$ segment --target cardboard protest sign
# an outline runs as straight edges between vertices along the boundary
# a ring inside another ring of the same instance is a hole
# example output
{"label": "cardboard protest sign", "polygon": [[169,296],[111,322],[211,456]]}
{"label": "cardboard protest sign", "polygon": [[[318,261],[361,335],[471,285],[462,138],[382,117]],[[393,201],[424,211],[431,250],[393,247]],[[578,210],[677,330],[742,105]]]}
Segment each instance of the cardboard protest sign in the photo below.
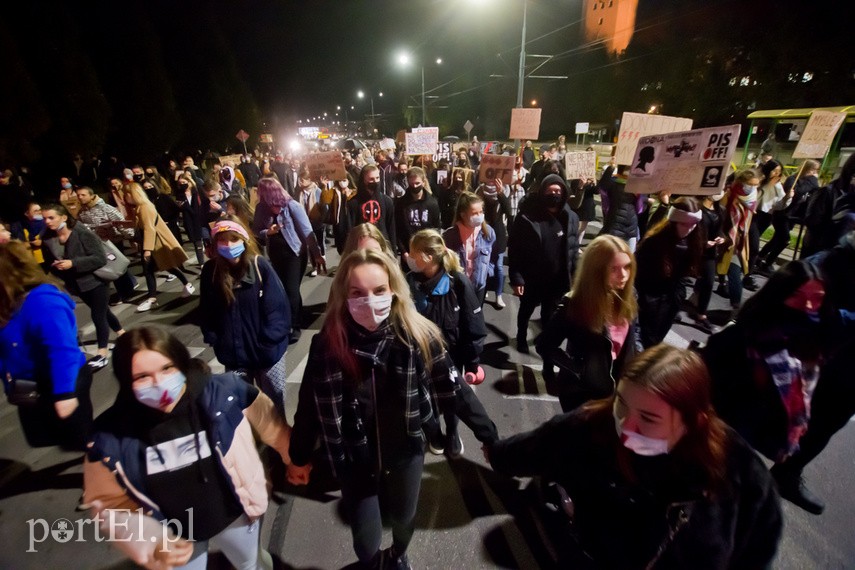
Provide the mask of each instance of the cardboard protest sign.
{"label": "cardboard protest sign", "polygon": [[812,158],[823,158],[828,151],[838,130],[846,117],[846,113],[818,110],[814,110],[811,115],[795,149],[793,155],[793,159]]}
{"label": "cardboard protest sign", "polygon": [[313,153],[305,157],[305,163],[310,172],[310,175],[313,180],[319,180],[323,177],[333,180],[342,180],[347,178],[347,174],[340,151],[329,151],[327,152]]}
{"label": "cardboard protest sign", "polygon": [[693,119],[658,115],[623,112],[615,156],[618,165],[629,165],[633,159],[639,139],[647,136],[675,132],[692,130]]}
{"label": "cardboard protest sign", "polygon": [[439,137],[439,131],[438,127],[428,127],[424,128],[418,128],[409,133],[405,133],[405,141],[406,153],[411,156],[420,155],[434,155],[437,149],[437,145]]}
{"label": "cardboard protest sign", "polygon": [[596,179],[597,175],[596,171],[597,155],[595,151],[586,151],[582,152],[565,152],[565,177],[568,180],[581,179]]}
{"label": "cardboard protest sign", "polygon": [[541,118],[541,109],[537,108],[513,108],[511,115],[510,132],[509,139],[531,139],[536,140],[539,136],[539,130]]}
{"label": "cardboard protest sign", "polygon": [[482,182],[489,182],[494,180],[500,178],[505,185],[510,185],[512,182],[516,157],[490,154],[485,154],[481,156],[479,171],[479,180]]}
{"label": "cardboard protest sign", "polygon": [[635,154],[628,170],[629,175],[625,191],[635,194],[651,194],[666,190],[678,195],[713,195],[719,193],[723,188],[732,156],[736,148],[741,128],[738,124],[649,136],[639,138]]}

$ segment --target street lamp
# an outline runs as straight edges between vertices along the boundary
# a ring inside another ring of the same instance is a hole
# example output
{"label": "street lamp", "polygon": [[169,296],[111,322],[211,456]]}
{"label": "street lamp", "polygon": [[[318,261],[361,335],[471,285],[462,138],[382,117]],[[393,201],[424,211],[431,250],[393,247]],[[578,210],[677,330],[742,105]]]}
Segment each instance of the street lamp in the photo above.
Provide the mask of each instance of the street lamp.
{"label": "street lamp", "polygon": [[[422,118],[421,122],[422,126],[426,126],[427,123],[426,118],[426,98],[425,83],[424,64],[420,64],[421,70],[421,96]],[[411,61],[411,58],[409,54],[405,52],[401,52],[398,56],[398,63],[403,67],[408,67]],[[442,58],[436,58],[435,63],[438,65],[442,64]]]}

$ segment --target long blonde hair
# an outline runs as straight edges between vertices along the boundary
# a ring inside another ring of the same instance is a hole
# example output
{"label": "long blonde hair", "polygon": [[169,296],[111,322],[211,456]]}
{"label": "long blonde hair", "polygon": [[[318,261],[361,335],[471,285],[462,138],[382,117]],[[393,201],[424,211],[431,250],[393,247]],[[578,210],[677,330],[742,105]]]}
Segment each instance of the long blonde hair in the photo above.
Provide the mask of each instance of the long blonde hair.
{"label": "long blonde hair", "polygon": [[449,251],[440,233],[434,229],[425,229],[417,232],[413,235],[410,241],[410,256],[414,255],[415,250],[433,259],[444,269],[446,273],[456,273],[462,271],[458,255],[454,252]]}
{"label": "long blonde hair", "polygon": [[416,347],[423,357],[425,365],[429,368],[438,347],[444,347],[443,335],[436,325],[418,313],[412,300],[409,287],[397,261],[390,256],[374,250],[358,249],[348,255],[340,262],[330,290],[325,317],[325,321],[321,334],[329,349],[329,353],[341,366],[344,372],[355,378],[359,377],[358,365],[349,344],[347,331],[348,313],[347,303],[350,279],[354,269],[365,264],[374,264],[379,266],[386,272],[393,297],[389,321],[398,339],[407,346]]}
{"label": "long blonde hair", "polygon": [[[622,239],[609,235],[603,235],[595,238],[585,249],[576,272],[571,290],[568,294],[567,311],[573,320],[586,326],[594,332],[601,332],[607,323],[613,323],[619,319],[634,320],[637,315],[638,310],[634,289],[634,281],[636,273],[636,261],[627,243]],[[626,253],[630,260],[630,275],[622,291],[612,291],[609,285],[611,264],[615,256],[620,253]]]}

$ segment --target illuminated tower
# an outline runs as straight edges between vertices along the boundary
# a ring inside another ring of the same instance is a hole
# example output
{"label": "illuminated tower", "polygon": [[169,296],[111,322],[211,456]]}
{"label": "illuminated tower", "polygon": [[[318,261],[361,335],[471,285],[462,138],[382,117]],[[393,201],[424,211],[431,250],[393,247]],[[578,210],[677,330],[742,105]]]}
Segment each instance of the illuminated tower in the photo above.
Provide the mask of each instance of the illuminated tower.
{"label": "illuminated tower", "polygon": [[638,0],[584,0],[585,42],[603,41],[608,52],[620,54],[626,49],[633,35],[634,31]]}

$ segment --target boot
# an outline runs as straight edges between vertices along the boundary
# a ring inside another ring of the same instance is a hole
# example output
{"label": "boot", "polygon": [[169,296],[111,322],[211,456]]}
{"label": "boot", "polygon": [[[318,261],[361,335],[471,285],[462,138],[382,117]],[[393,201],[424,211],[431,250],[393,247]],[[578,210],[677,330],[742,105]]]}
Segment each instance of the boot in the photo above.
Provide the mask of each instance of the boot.
{"label": "boot", "polygon": [[788,468],[786,463],[774,464],[770,472],[776,482],[780,496],[806,511],[815,515],[819,515],[823,513],[825,506],[824,502],[810,491],[806,486],[800,469]]}

